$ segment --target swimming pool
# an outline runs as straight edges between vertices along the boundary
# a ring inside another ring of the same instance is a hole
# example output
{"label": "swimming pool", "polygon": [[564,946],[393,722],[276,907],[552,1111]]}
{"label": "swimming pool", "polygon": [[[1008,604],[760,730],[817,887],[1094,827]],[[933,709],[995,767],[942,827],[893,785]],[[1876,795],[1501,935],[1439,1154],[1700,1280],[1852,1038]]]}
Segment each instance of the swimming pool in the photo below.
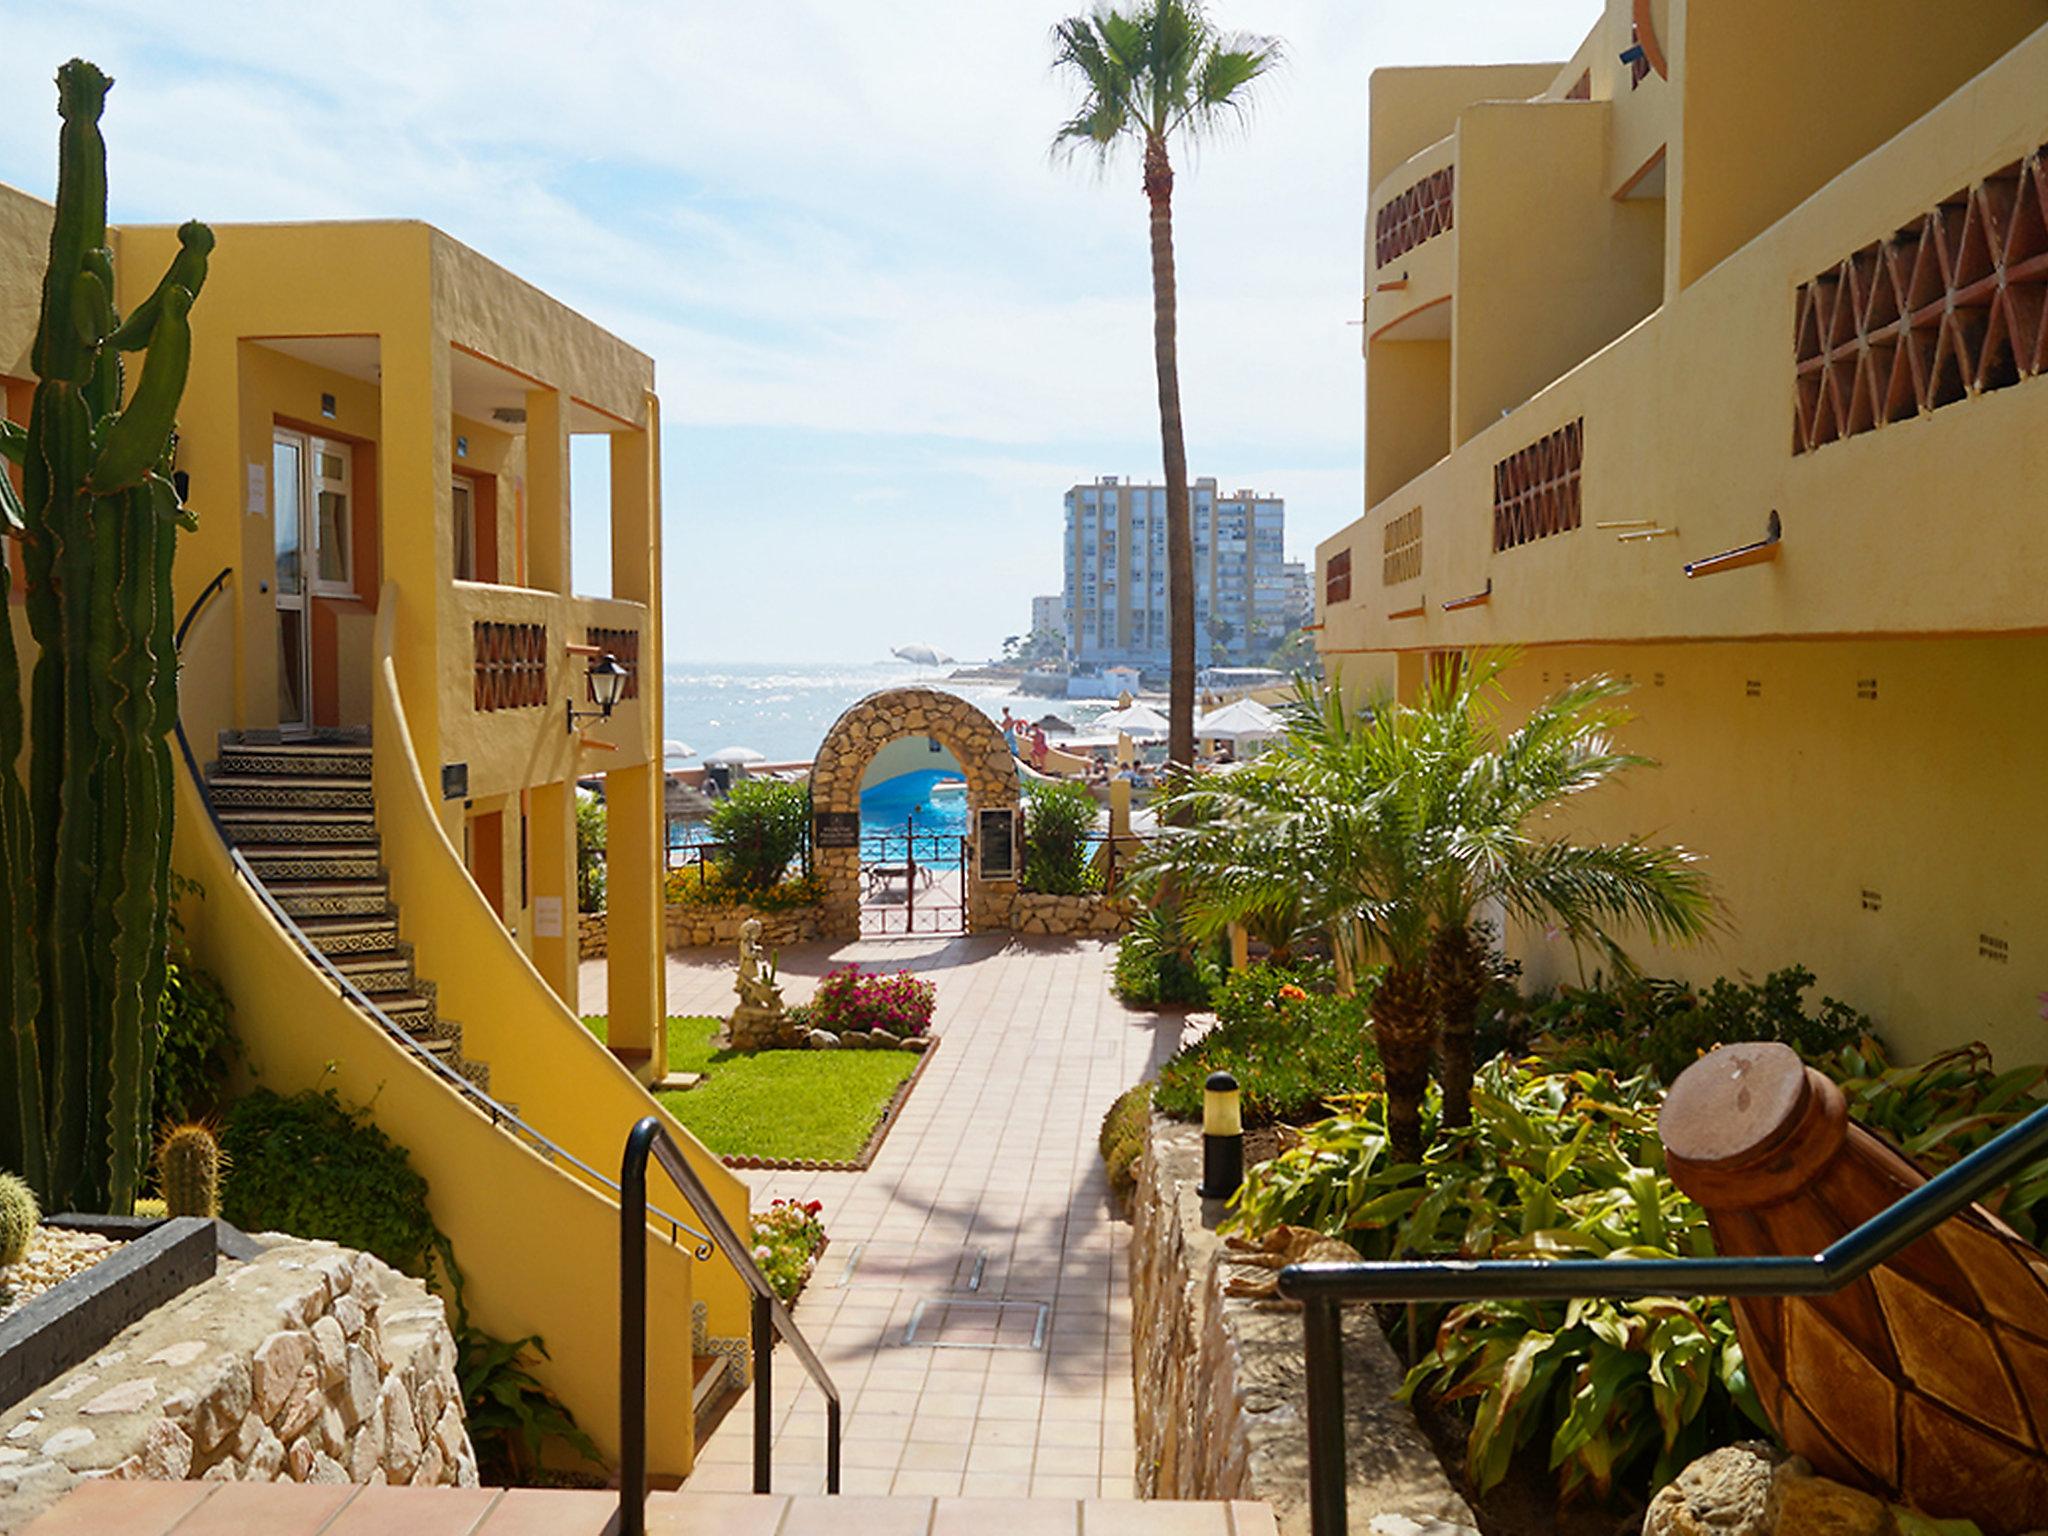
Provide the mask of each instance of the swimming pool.
{"label": "swimming pool", "polygon": [[[918,859],[937,861],[958,857],[958,843],[967,831],[967,795],[956,774],[934,770],[904,774],[863,791],[860,805],[863,862],[902,859],[905,831],[914,832]],[[686,848],[714,841],[708,825],[702,822],[672,823],[671,847]],[[957,787],[947,791],[937,789],[942,781],[951,779]]]}

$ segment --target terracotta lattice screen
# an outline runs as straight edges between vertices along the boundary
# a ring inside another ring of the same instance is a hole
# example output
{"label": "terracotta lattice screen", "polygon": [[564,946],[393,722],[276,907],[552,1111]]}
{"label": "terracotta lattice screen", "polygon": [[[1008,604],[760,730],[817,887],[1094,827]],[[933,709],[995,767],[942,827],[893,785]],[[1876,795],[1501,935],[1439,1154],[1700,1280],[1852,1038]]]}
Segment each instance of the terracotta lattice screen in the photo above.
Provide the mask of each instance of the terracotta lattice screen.
{"label": "terracotta lattice screen", "polygon": [[1580,527],[1582,511],[1581,478],[1584,432],[1581,417],[1498,462],[1494,468],[1493,548],[1497,552]]}
{"label": "terracotta lattice screen", "polygon": [[1388,521],[1383,531],[1383,585],[1391,586],[1420,577],[1422,567],[1422,509],[1418,507]]}
{"label": "terracotta lattice screen", "polygon": [[1889,237],[1865,247],[1798,288],[1795,305],[1796,453],[2021,382],[2048,367],[2048,146],[1970,187],[1959,191]]}
{"label": "terracotta lattice screen", "polygon": [[1375,215],[1375,263],[1383,266],[1434,236],[1453,227],[1454,166],[1442,168],[1419,181],[1379,208]]}
{"label": "terracotta lattice screen", "polygon": [[[586,630],[586,644],[613,655],[625,668],[628,675],[620,697],[625,700],[638,698],[640,690],[639,635],[638,630],[592,627]],[[586,694],[589,701],[595,701],[594,686],[586,679]]]}
{"label": "terracotta lattice screen", "polygon": [[1351,553],[1348,549],[1334,553],[1328,561],[1325,572],[1325,606],[1347,602],[1351,596],[1351,584],[1352,566]]}
{"label": "terracotta lattice screen", "polygon": [[544,624],[480,621],[473,623],[474,669],[474,709],[480,712],[544,705],[547,701],[547,632]]}

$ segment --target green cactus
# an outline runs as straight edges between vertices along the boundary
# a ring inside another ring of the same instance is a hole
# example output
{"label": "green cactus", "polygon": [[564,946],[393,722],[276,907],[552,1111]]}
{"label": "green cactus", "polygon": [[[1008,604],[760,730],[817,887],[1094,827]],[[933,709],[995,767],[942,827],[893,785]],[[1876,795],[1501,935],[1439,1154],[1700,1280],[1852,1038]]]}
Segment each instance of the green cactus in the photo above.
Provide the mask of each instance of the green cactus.
{"label": "green cactus", "polygon": [[40,1221],[40,1211],[34,1192],[24,1180],[12,1173],[0,1173],[0,1267],[17,1263],[25,1254],[30,1240]]}
{"label": "green cactus", "polygon": [[[0,453],[22,467],[21,495],[0,474],[0,519],[18,540],[27,618],[37,651],[24,721],[20,666],[9,627],[0,623],[0,764],[14,764],[28,744],[28,780],[0,771],[0,1099],[0,1152],[54,1208],[130,1210],[144,1165],[157,1018],[163,996],[173,782],[168,736],[176,711],[171,568],[177,528],[191,523],[171,480],[175,417],[191,356],[189,310],[203,283],[214,236],[204,224],[186,224],[170,271],[124,324],[114,305],[114,266],[107,246],[105,148],[98,126],[110,80],[92,64],[76,59],[59,69],[60,168],[49,260],[31,363],[38,379],[28,429],[0,432]],[[145,353],[133,395],[124,392],[122,352]]]}
{"label": "green cactus", "polygon": [[156,1150],[156,1171],[169,1216],[182,1216],[217,1217],[223,1154],[215,1135],[205,1124],[189,1123],[166,1129]]}

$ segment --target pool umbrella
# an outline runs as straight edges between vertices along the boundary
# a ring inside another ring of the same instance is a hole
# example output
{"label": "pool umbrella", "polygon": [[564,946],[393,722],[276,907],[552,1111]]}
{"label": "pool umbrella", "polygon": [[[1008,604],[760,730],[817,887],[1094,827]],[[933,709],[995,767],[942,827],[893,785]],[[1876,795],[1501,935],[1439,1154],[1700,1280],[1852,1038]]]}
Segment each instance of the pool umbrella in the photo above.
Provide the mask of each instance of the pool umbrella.
{"label": "pool umbrella", "polygon": [[722,748],[702,758],[706,765],[743,766],[765,762],[765,754],[751,748],[735,745]]}
{"label": "pool umbrella", "polygon": [[1275,739],[1284,734],[1284,722],[1274,710],[1252,699],[1240,699],[1201,717],[1195,724],[1194,735],[1200,739],[1218,739],[1236,742]]}
{"label": "pool umbrella", "polygon": [[952,662],[954,658],[931,644],[924,642],[915,642],[910,644],[892,649],[893,656],[916,665],[934,667]]}
{"label": "pool umbrella", "polygon": [[1122,732],[1136,739],[1158,739],[1166,737],[1169,732],[1168,720],[1149,706],[1139,703],[1123,708],[1109,711],[1090,724],[1097,730]]}
{"label": "pool umbrella", "polygon": [[685,759],[697,756],[696,751],[685,742],[674,739],[666,739],[663,744],[663,758]]}

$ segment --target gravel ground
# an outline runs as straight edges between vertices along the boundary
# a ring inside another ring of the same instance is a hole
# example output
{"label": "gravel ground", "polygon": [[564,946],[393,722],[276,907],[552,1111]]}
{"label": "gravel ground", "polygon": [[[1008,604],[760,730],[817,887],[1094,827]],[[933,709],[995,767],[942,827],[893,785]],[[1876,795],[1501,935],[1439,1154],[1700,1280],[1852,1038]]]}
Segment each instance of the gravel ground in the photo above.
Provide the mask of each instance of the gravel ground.
{"label": "gravel ground", "polygon": [[39,1294],[88,1269],[112,1254],[120,1244],[103,1236],[58,1228],[38,1227],[21,1262],[10,1266],[0,1266],[0,1319],[6,1316]]}

